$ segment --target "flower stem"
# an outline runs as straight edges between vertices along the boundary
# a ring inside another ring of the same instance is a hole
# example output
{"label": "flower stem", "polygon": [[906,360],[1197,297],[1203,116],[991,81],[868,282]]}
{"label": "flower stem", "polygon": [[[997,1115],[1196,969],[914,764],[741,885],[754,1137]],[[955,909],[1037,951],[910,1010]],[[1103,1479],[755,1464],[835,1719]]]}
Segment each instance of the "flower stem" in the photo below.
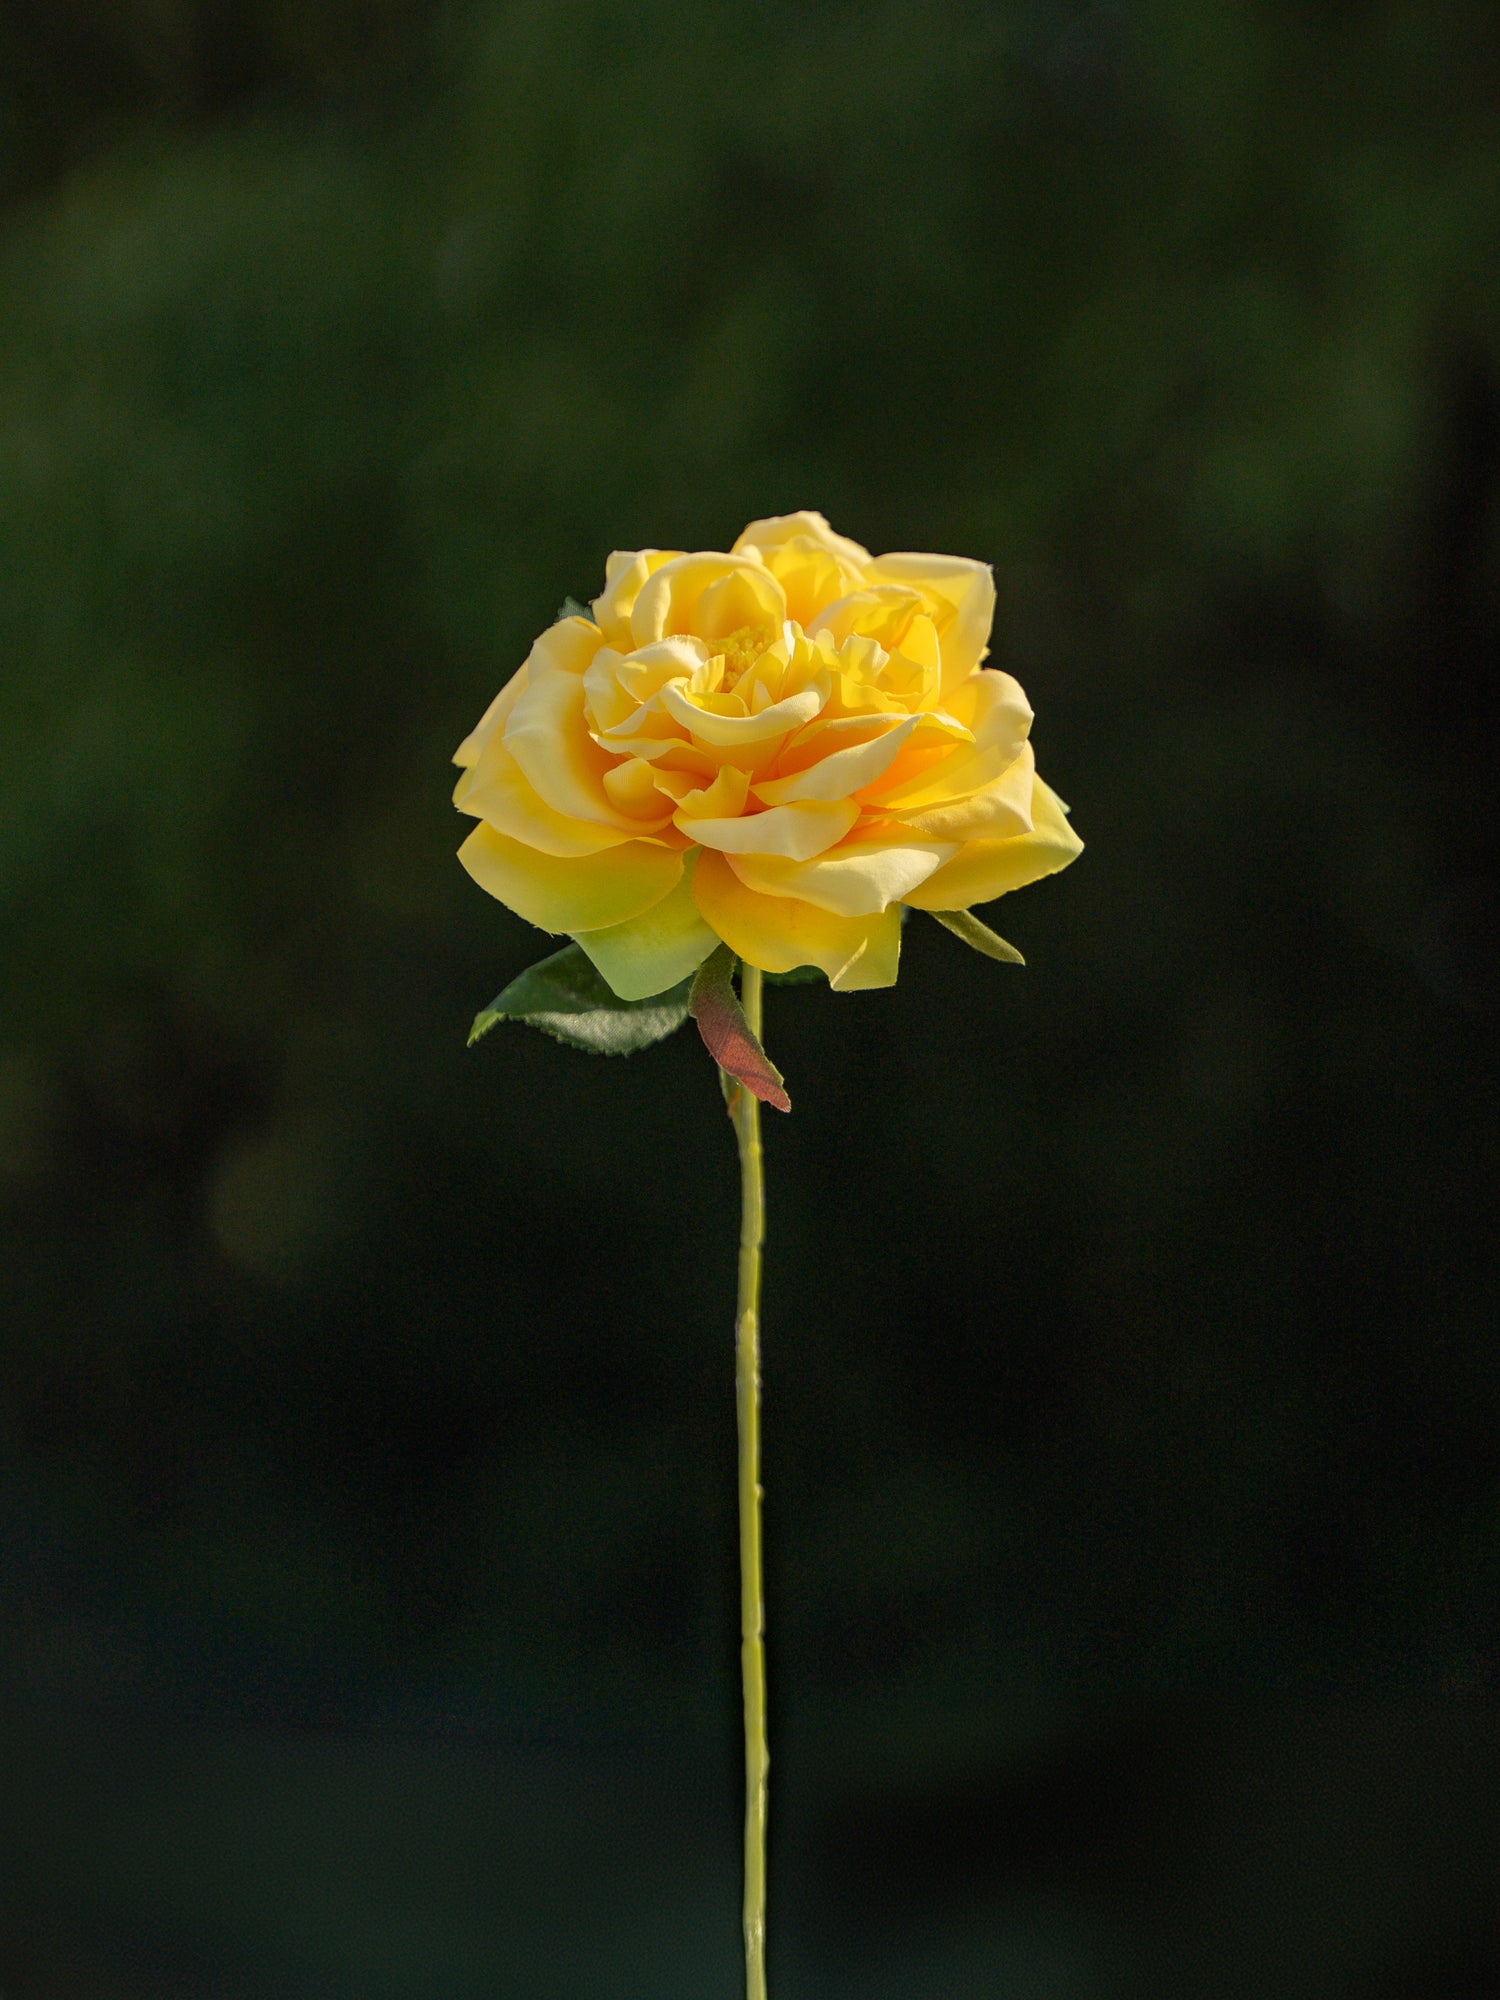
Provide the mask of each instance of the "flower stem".
{"label": "flower stem", "polygon": [[[745,1748],[744,1900],[743,1915],[747,2000],[767,2000],[764,1960],[766,1883],[767,1749],[762,1575],[759,1410],[759,1303],[762,1247],[765,1229],[760,1103],[750,1090],[739,1086],[734,1093],[733,1113],[741,1167],[742,1201],[736,1330],[736,1369],[743,1693]],[[762,973],[746,964],[742,972],[742,1003],[747,1022],[758,1040],[761,1032]]]}

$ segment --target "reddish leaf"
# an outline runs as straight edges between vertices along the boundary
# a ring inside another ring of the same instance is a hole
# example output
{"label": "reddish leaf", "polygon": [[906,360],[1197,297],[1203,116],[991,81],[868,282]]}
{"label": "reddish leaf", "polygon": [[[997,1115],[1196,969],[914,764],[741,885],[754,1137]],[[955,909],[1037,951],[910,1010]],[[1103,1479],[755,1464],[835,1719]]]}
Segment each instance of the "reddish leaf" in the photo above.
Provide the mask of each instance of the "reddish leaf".
{"label": "reddish leaf", "polygon": [[791,1110],[781,1074],[771,1063],[750,1028],[732,984],[734,955],[723,945],[701,966],[693,985],[687,1009],[698,1026],[703,1042],[721,1069],[762,1101],[784,1112]]}

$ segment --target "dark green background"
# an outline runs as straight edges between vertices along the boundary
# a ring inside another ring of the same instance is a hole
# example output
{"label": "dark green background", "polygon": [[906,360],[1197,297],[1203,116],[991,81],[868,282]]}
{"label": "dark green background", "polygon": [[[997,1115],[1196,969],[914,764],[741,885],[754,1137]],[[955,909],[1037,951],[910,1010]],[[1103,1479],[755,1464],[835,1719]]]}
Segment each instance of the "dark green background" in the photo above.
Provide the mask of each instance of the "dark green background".
{"label": "dark green background", "polygon": [[1041,759],[1089,846],[1076,867],[991,913],[1030,965],[995,967],[915,918],[894,993],[773,992],[767,1032],[797,1108],[771,1124],[766,1370],[776,2000],[1474,1999],[1499,1993],[1500,1362],[1494,1305],[1500,610],[1500,14],[1475,0],[819,5],[30,0],[0,17],[0,1781],[0,1993],[19,2000],[725,2000],[736,1991],[737,1745],[730,1324],[734,1156],[708,1060],[690,1035],[627,1063],[592,1062],[514,1028],[466,1053],[469,1017],[546,944],[461,874],[447,757],[565,594],[592,595],[611,547],[726,545],[749,516],[812,505],[869,546],[951,549],[997,566],[997,656],[1032,696]]}

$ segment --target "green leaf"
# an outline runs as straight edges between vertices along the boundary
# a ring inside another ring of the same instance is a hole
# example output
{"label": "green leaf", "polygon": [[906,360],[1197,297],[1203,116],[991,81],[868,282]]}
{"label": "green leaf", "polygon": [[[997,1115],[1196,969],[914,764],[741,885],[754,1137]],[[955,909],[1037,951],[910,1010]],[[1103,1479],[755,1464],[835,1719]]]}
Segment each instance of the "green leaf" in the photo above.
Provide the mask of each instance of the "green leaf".
{"label": "green leaf", "polygon": [[569,593],[564,599],[556,614],[559,621],[571,617],[578,617],[593,622],[593,612],[590,606],[580,602]]}
{"label": "green leaf", "polygon": [[765,973],[763,976],[766,982],[777,985],[798,985],[808,983],[826,983],[826,974],[813,965],[803,965],[783,973]]}
{"label": "green leaf", "polygon": [[723,944],[701,966],[692,984],[688,1010],[698,1025],[702,1039],[722,1072],[734,1078],[757,1098],[785,1112],[791,1109],[781,1073],[772,1065],[748,1023],[732,983],[735,955]]}
{"label": "green leaf", "polygon": [[617,998],[580,946],[572,944],[521,973],[476,1017],[468,1039],[471,1046],[501,1020],[523,1021],[567,1045],[598,1055],[627,1055],[654,1044],[677,1030],[688,1016],[691,981],[686,979],[670,990],[642,1000],[626,1001]]}
{"label": "green leaf", "polygon": [[929,912],[939,923],[981,954],[996,960],[1021,965],[1026,963],[1020,952],[972,915],[972,911],[933,911]]}

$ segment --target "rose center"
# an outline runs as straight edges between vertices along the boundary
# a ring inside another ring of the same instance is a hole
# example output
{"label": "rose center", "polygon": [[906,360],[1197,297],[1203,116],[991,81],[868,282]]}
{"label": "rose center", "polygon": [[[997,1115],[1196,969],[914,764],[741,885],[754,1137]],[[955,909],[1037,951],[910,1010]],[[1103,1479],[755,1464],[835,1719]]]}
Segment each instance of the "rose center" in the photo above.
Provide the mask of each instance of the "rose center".
{"label": "rose center", "polygon": [[772,623],[744,625],[714,643],[714,650],[725,658],[722,691],[731,692],[739,680],[775,641],[777,629]]}

